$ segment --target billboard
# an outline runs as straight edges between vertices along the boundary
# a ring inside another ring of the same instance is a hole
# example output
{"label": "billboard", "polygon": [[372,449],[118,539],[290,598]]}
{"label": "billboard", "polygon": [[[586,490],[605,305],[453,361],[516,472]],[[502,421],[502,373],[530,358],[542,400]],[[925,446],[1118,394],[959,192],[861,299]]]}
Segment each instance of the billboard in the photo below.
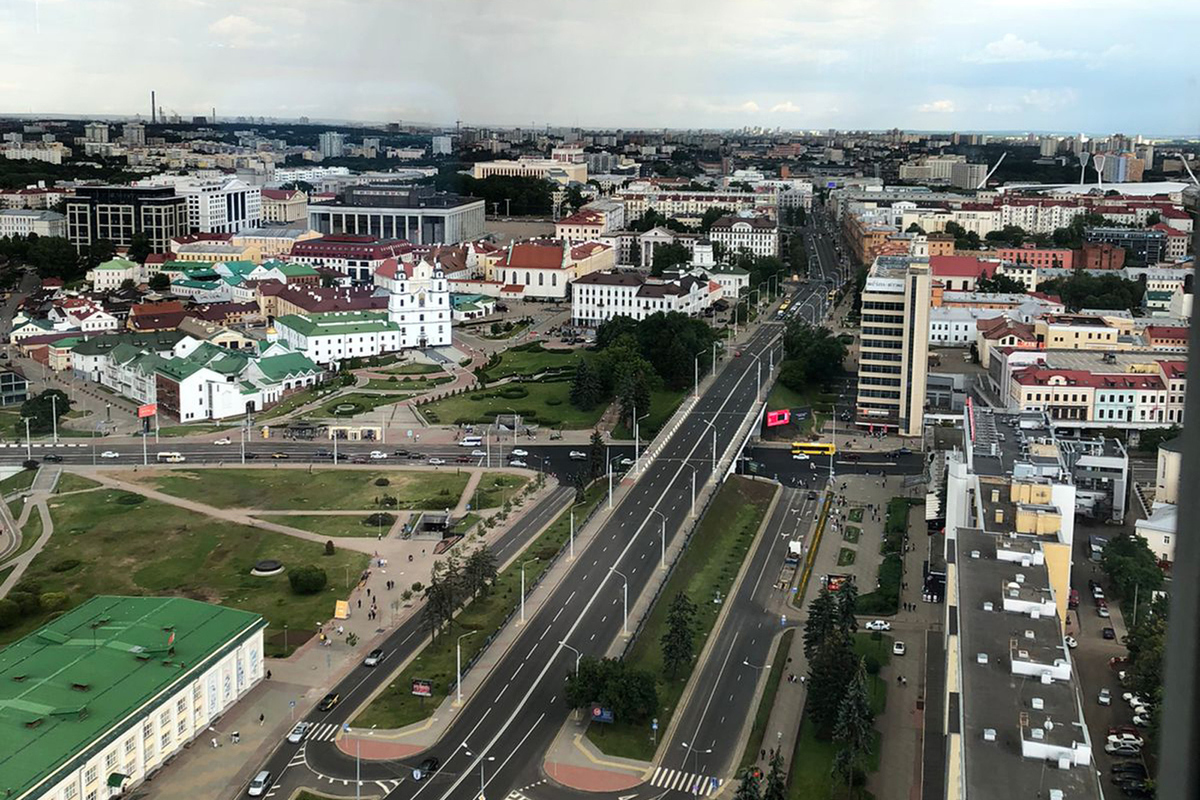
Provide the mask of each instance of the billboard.
{"label": "billboard", "polygon": [[613,711],[598,705],[594,705],[591,711],[591,719],[593,722],[606,723],[612,723],[614,720]]}
{"label": "billboard", "polygon": [[415,696],[424,697],[432,697],[432,681],[421,679],[413,679],[411,686],[411,694]]}
{"label": "billboard", "polygon": [[790,424],[790,410],[784,409],[775,411],[768,411],[766,415],[766,423],[767,427],[774,427]]}
{"label": "billboard", "polygon": [[157,413],[157,403],[142,404],[138,408],[137,414],[140,419],[155,416]]}

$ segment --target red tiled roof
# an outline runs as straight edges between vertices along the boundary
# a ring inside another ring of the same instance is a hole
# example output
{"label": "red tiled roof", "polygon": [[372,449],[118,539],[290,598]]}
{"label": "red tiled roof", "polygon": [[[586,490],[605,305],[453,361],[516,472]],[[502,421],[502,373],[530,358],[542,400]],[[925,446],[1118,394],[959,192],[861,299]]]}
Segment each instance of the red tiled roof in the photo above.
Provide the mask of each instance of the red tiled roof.
{"label": "red tiled roof", "polygon": [[561,243],[555,240],[541,240],[514,244],[500,264],[504,266],[519,268],[540,269],[548,269],[561,268],[563,264],[563,247]]}
{"label": "red tiled roof", "polygon": [[1186,342],[1189,337],[1189,328],[1181,326],[1165,326],[1151,325],[1146,328],[1146,333],[1150,338],[1163,339],[1178,340]]}
{"label": "red tiled roof", "polygon": [[374,273],[388,279],[397,279],[402,272],[405,278],[412,278],[412,265],[409,263],[401,262],[394,258],[389,258],[384,261],[376,269]]}
{"label": "red tiled roof", "polygon": [[1161,361],[1157,362],[1165,375],[1169,379],[1182,379],[1186,378],[1186,371],[1187,361]]}
{"label": "red tiled roof", "polygon": [[598,252],[606,249],[610,249],[610,246],[597,242],[585,242],[571,248],[570,253],[570,257],[574,260],[579,260],[590,257]]}
{"label": "red tiled roof", "polygon": [[153,303],[145,303],[133,305],[130,311],[130,315],[135,317],[141,315],[150,315],[179,312],[183,312],[183,305],[181,301],[176,300]]}
{"label": "red tiled roof", "polygon": [[557,221],[556,225],[603,225],[603,215],[596,211],[584,209]]}
{"label": "red tiled roof", "polygon": [[290,254],[292,258],[355,258],[371,260],[380,260],[401,255],[411,250],[412,246],[404,240],[382,240],[369,236],[345,235],[330,235],[319,238],[296,242],[293,246]]}
{"label": "red tiled roof", "polygon": [[931,274],[940,277],[978,277],[989,273],[996,268],[997,263],[992,261],[983,261],[977,257],[967,256],[931,256],[930,261]]}
{"label": "red tiled roof", "polygon": [[520,285],[516,284],[507,284],[502,287],[501,290],[502,293],[523,293],[524,287]]}
{"label": "red tiled roof", "polygon": [[299,190],[275,189],[264,188],[260,191],[263,198],[278,201],[288,201],[300,194]]}
{"label": "red tiled roof", "polygon": [[1015,371],[1013,377],[1020,385],[1049,386],[1053,378],[1062,378],[1063,382],[1055,385],[1093,388],[1144,389],[1154,390],[1164,388],[1163,382],[1157,376],[1132,374],[1096,374],[1083,370],[1053,369],[1035,366]]}
{"label": "red tiled roof", "polygon": [[991,340],[997,340],[1011,335],[1023,341],[1037,341],[1033,326],[1026,323],[1017,322],[1006,317],[1000,317],[991,317],[977,320],[977,328],[984,337]]}

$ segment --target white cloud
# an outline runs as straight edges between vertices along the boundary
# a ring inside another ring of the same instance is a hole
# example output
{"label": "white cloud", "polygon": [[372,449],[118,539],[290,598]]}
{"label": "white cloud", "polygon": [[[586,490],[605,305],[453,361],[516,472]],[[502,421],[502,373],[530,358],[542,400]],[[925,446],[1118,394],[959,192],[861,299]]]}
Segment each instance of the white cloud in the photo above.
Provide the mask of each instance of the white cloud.
{"label": "white cloud", "polygon": [[770,109],[770,113],[799,113],[802,111],[801,107],[789,100],[773,105]]}
{"label": "white cloud", "polygon": [[1074,105],[1078,99],[1078,94],[1072,87],[1062,89],[1032,89],[1025,92],[1021,97],[1021,103],[1027,107],[1036,109],[1045,112],[1057,111],[1067,106]]}
{"label": "white cloud", "polygon": [[939,99],[917,106],[917,111],[921,113],[953,113],[956,109],[954,101],[947,99]]}
{"label": "white cloud", "polygon": [[1069,50],[1052,50],[1035,41],[1026,41],[1011,33],[1007,33],[1000,39],[989,43],[983,47],[981,51],[964,56],[964,61],[976,63],[1012,63],[1057,60],[1075,60],[1084,56],[1080,52]]}
{"label": "white cloud", "polygon": [[222,44],[233,47],[244,47],[262,43],[261,39],[270,29],[246,17],[232,14],[224,17],[210,24],[208,28],[209,32]]}

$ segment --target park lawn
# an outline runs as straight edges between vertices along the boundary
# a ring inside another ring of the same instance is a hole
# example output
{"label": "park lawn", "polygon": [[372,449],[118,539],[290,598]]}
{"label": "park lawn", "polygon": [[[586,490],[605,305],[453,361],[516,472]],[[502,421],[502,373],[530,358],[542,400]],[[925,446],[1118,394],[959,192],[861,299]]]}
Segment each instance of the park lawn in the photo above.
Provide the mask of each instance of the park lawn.
{"label": "park lawn", "polygon": [[91,489],[101,486],[100,483],[91,479],[74,473],[64,472],[60,476],[55,489],[56,493],[70,492]]}
{"label": "park lawn", "polygon": [[23,440],[25,436],[24,427],[20,413],[17,411],[3,410],[0,413],[0,440],[11,438],[18,440]]}
{"label": "park lawn", "polygon": [[389,525],[376,526],[363,524],[368,515],[277,515],[259,514],[257,518],[264,521],[296,528],[332,538],[345,537],[376,537],[381,533],[386,536],[390,528]]}
{"label": "park lawn", "polygon": [[506,377],[536,375],[549,369],[570,370],[577,366],[582,357],[580,351],[568,350],[557,351],[544,349],[539,342],[531,345],[523,345],[508,349],[501,354],[499,364],[484,371],[485,380],[490,383]]}
{"label": "park lawn", "polygon": [[816,386],[809,387],[805,392],[797,392],[785,386],[777,380],[768,397],[767,408],[772,410],[785,409],[797,409],[808,408],[809,414],[803,421],[774,429],[779,433],[770,437],[777,440],[784,440],[796,437],[816,437],[814,431],[820,431],[829,415],[817,412],[820,404],[820,389]]}
{"label": "park lawn", "polygon": [[[117,501],[124,496],[143,497],[116,490],[104,490],[51,499],[50,508],[56,531],[28,568],[25,576],[38,582],[43,592],[66,592],[70,607],[98,594],[140,595],[153,594],[184,596],[262,613],[271,628],[311,629],[332,617],[334,601],[344,595],[348,579],[355,580],[368,563],[367,555],[341,549],[326,557],[322,544],[216,519],[144,498],[137,505]],[[310,563],[323,567],[329,577],[329,588],[315,595],[303,596],[292,593],[286,574],[256,578],[248,573],[256,561],[273,557],[292,567]],[[51,611],[26,617],[20,625],[0,632],[0,643],[14,640],[49,620]]]}
{"label": "park lawn", "polygon": [[436,376],[431,378],[421,379],[398,380],[378,379],[370,379],[364,388],[368,390],[400,392],[421,392],[449,382],[454,379],[450,376]]}
{"label": "park lawn", "polygon": [[0,481],[0,496],[6,496],[10,494],[27,490],[31,485],[37,473],[36,469],[27,470],[24,469]]}
{"label": "park lawn", "polygon": [[481,518],[478,514],[472,513],[468,513],[458,520],[451,529],[451,534],[464,535],[474,527],[479,522]]}
{"label": "park lawn", "polygon": [[[36,508],[32,508],[28,519],[22,529],[22,536],[21,543],[17,550],[7,559],[10,560],[22,555],[32,547],[42,535],[43,531],[43,526],[41,517]],[[14,515],[14,522],[18,517],[20,515]]]}
{"label": "park lawn", "polygon": [[472,509],[500,507],[508,499],[514,496],[529,482],[529,478],[519,474],[499,472],[486,472],[481,477],[474,494],[470,500]]}
{"label": "park lawn", "polygon": [[[367,394],[359,392],[353,392],[334,397],[315,409],[304,414],[305,417],[328,418],[345,418],[357,416],[371,412],[378,408],[398,402],[406,399],[407,395],[403,394]],[[338,407],[350,404],[356,406],[355,410],[339,413],[334,412]]]}
{"label": "park lawn", "polygon": [[255,417],[256,421],[265,421],[283,416],[325,395],[336,391],[337,387],[326,385],[318,385],[289,395],[278,403]]}
{"label": "park lawn", "polygon": [[468,424],[491,423],[498,414],[509,415],[515,413],[521,416],[523,423],[538,424],[544,427],[572,429],[589,429],[594,427],[605,409],[603,403],[588,411],[577,410],[569,401],[570,382],[565,380],[509,384],[465,393],[420,405],[420,413],[433,424]]}
{"label": "park lawn", "polygon": [[755,763],[758,754],[763,748],[763,740],[780,682],[785,672],[795,629],[789,627],[781,636],[770,670],[767,675],[767,681],[755,715],[753,724],[738,771],[738,775]]}
{"label": "park lawn", "polygon": [[843,530],[842,535],[844,540],[851,543],[857,543],[861,536],[861,528],[851,525],[847,525]]}
{"label": "park lawn", "polygon": [[443,368],[439,365],[422,363],[407,363],[388,367],[376,371],[400,375],[426,375],[443,372]]}
{"label": "park lawn", "polygon": [[[418,722],[434,712],[453,688],[456,671],[456,643],[459,635],[473,630],[480,633],[462,640],[463,665],[467,665],[489,642],[519,605],[521,573],[520,563],[535,557],[539,560],[528,563],[525,570],[527,586],[532,586],[550,565],[550,560],[566,545],[570,532],[570,508],[568,508],[505,570],[499,574],[489,594],[469,603],[458,612],[452,625],[424,648],[351,723],[354,727],[375,728],[398,728]],[[574,506],[577,523],[581,523],[590,511],[605,498],[606,487],[603,482],[597,482],[586,490],[583,501]],[[425,701],[411,694],[411,683],[414,677],[433,681],[433,695]]]}
{"label": "park lawn", "polygon": [[[661,641],[671,600],[679,593],[685,593],[697,607],[694,642],[697,657],[714,626],[722,606],[713,602],[715,593],[726,599],[776,490],[776,484],[733,477],[722,486],[665,585],[625,660],[634,668],[648,671],[658,677],[657,687],[660,704],[658,715],[660,730],[667,730],[677,703],[691,675],[691,668],[684,668],[673,680],[666,676],[661,657]],[[589,726],[586,735],[600,749],[608,755],[651,761],[655,751],[647,724],[617,721],[612,724]]]}
{"label": "park lawn", "polygon": [[[653,438],[669,420],[689,393],[690,389],[676,390],[663,388],[651,390],[651,403],[649,416],[640,421],[639,433],[641,440],[648,441]],[[623,421],[613,428],[612,438],[619,440],[633,440],[633,431]]]}
{"label": "park lawn", "polygon": [[840,567],[849,566],[854,564],[856,559],[856,550],[842,546],[839,551],[837,561],[837,565]]}
{"label": "park lawn", "polygon": [[226,424],[194,424],[162,427],[158,431],[159,437],[178,437],[209,434],[224,431],[236,430],[239,426],[237,420]]}
{"label": "park lawn", "polygon": [[[220,508],[256,508],[272,510],[371,510],[381,507],[375,500],[384,496],[396,497],[398,509],[441,509],[455,506],[467,484],[468,474],[454,470],[311,470],[303,468],[230,469],[220,469],[155,471],[137,475],[138,480],[146,481],[167,494],[208,504]],[[375,481],[382,478],[388,481],[387,486],[377,486]],[[121,478],[128,480],[129,474],[122,471]]]}

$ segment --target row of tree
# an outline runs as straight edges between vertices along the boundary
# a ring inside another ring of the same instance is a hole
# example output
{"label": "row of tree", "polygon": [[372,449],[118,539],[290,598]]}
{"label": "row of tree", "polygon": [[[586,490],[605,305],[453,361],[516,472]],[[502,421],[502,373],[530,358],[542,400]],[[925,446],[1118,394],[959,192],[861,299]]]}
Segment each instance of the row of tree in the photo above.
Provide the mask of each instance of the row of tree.
{"label": "row of tree", "polygon": [[1037,291],[1058,296],[1069,309],[1076,310],[1084,308],[1134,311],[1141,308],[1145,285],[1138,281],[1131,281],[1114,274],[1096,276],[1079,269],[1068,277],[1051,279],[1039,283]]}
{"label": "row of tree", "polygon": [[480,546],[461,561],[454,553],[446,559],[435,564],[429,583],[424,589],[425,607],[423,611],[423,622],[433,641],[444,628],[449,629],[455,614],[468,600],[486,595],[497,577],[497,563],[494,554],[485,546]]}
{"label": "row of tree", "polygon": [[[31,234],[0,237],[0,256],[13,262],[32,265],[41,279],[53,278],[70,281],[82,278],[86,271],[113,258],[116,250],[114,243],[109,240],[101,239],[93,241],[82,255],[78,253],[73,245],[64,237],[46,237]],[[150,241],[144,233],[136,233],[132,238],[127,255],[130,260],[143,264],[152,251]]]}
{"label": "row of tree", "polygon": [[781,364],[778,380],[784,386],[797,392],[802,392],[814,385],[826,384],[842,371],[842,366],[846,353],[846,345],[826,328],[813,326],[798,318],[792,318],[786,327],[783,340],[785,361]]}
{"label": "row of tree", "polygon": [[579,660],[577,672],[569,673],[566,679],[565,696],[570,708],[580,709],[596,704],[612,711],[614,718],[626,722],[641,722],[649,720],[657,713],[659,704],[655,675],[649,671],[634,669],[621,659],[598,659],[587,655]]}

